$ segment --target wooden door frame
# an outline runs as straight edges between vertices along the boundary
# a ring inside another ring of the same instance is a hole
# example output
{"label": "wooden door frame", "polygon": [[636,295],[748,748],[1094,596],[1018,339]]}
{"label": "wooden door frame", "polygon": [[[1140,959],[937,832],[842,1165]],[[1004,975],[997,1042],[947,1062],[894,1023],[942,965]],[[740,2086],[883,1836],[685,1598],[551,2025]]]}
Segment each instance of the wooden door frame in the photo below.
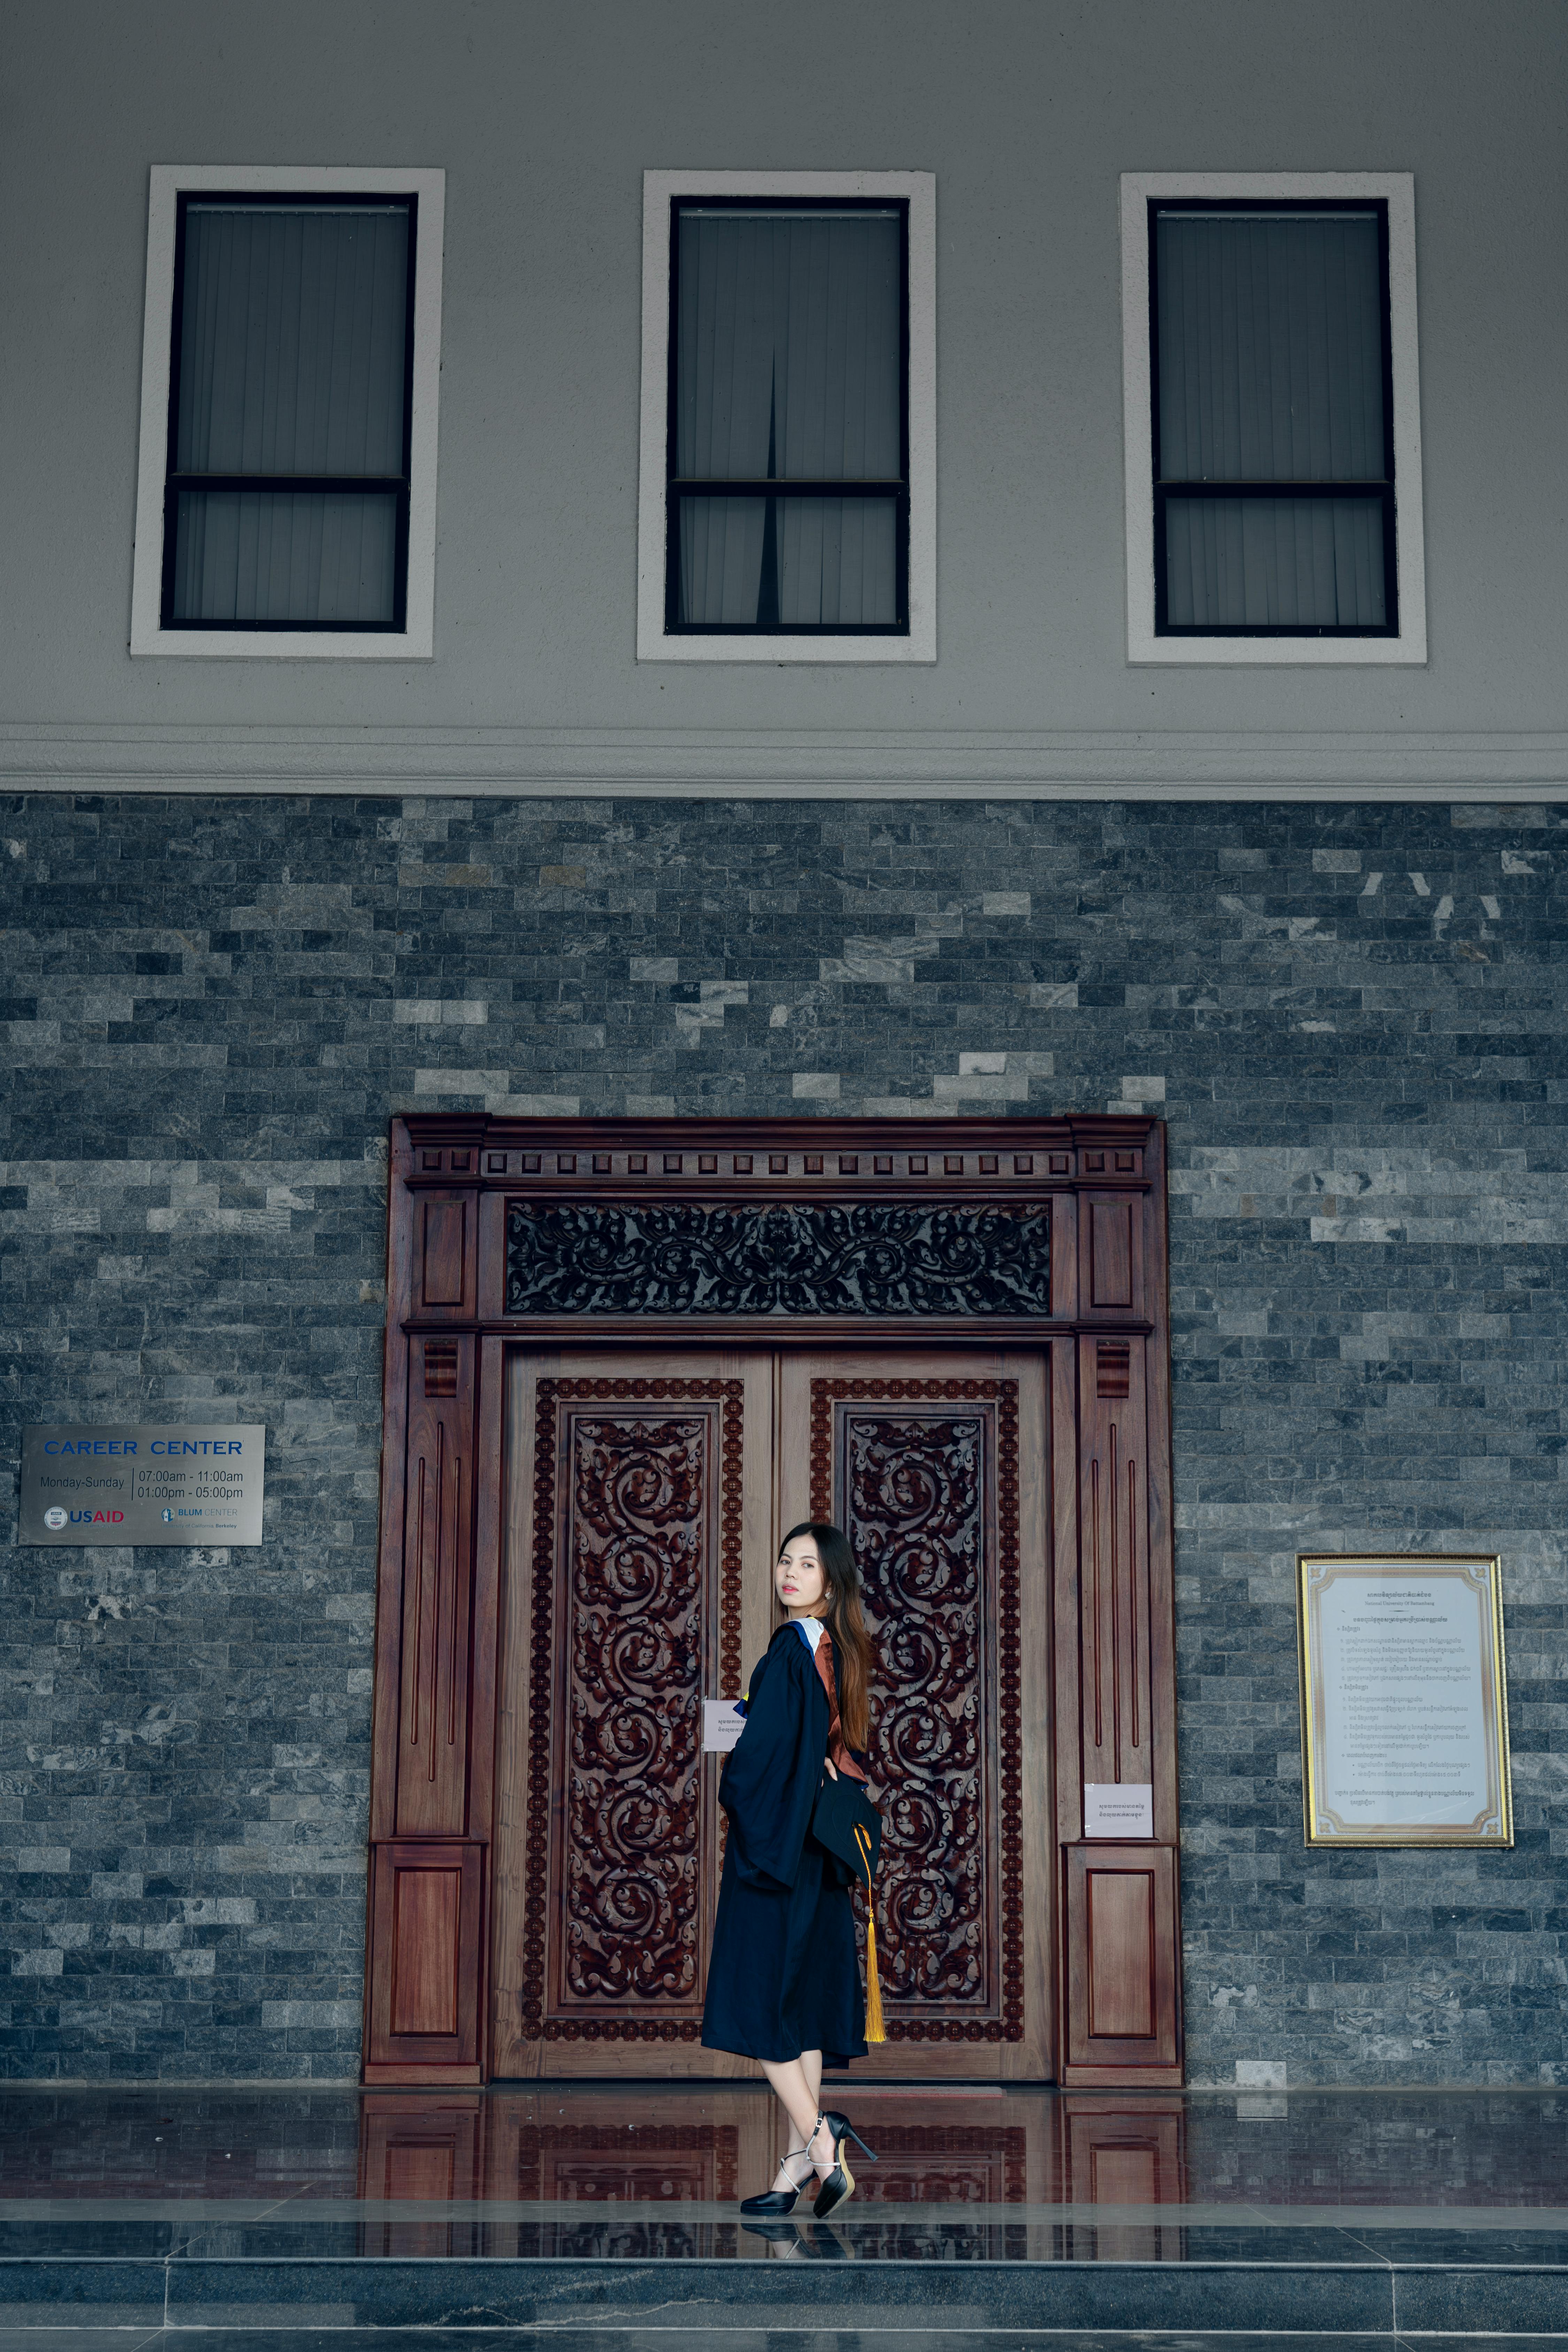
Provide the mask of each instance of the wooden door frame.
{"label": "wooden door frame", "polygon": [[[387,1301],[370,1823],[363,2082],[456,2088],[489,2080],[491,1874],[506,1491],[503,1432],[506,1356],[520,1345],[1005,1347],[1048,1349],[1051,1444],[1049,1557],[1054,1640],[1056,2080],[1065,2087],[1173,2089],[1183,2081],[1164,1127],[1143,1116],[990,1120],[547,1120],[433,1114],[395,1118],[390,1143]],[[1048,1209],[1048,1291],[982,1313],[669,1314],[508,1312],[508,1201],[572,1207],[880,1206],[947,1212]],[[1144,1781],[1152,1786],[1153,1838],[1121,1844],[1083,1839],[1084,1781]]]}

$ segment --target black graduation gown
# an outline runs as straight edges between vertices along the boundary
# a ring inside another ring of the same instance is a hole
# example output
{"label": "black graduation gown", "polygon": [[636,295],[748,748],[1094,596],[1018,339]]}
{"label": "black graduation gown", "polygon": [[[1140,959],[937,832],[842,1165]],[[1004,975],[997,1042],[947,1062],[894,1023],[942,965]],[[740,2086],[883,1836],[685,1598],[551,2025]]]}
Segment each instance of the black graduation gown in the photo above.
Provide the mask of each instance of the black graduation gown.
{"label": "black graduation gown", "polygon": [[806,1643],[793,1622],[781,1629],[751,1677],[743,1730],[725,1763],[719,1792],[730,1825],[710,1959],[701,2041],[704,2046],[758,2059],[784,2062],[816,2049],[831,2067],[865,2054],[864,2004],[849,1890],[809,1831],[810,1815],[823,1775],[829,1725],[829,1704]]}

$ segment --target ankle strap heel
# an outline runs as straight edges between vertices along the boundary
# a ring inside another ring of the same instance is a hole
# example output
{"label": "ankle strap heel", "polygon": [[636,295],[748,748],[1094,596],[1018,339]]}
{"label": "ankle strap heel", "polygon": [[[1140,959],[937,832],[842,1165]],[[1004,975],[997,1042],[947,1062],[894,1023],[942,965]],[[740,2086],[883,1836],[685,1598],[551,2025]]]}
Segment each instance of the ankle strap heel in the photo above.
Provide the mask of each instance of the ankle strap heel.
{"label": "ankle strap heel", "polygon": [[805,2179],[796,2182],[790,2168],[795,2160],[805,2157],[808,2168],[805,2179],[809,2179],[811,2170],[816,2168],[807,2147],[786,2152],[780,2159],[779,2168],[790,2185],[786,2189],[771,2189],[759,2196],[742,2200],[740,2210],[743,2215],[765,2221],[781,2221],[793,2211],[805,2186]]}
{"label": "ankle strap heel", "polygon": [[876,2154],[852,2126],[847,2116],[835,2111],[825,2111],[821,2120],[827,2124],[834,2134],[836,2145],[844,2138],[853,2139],[869,2162],[879,2161]]}
{"label": "ankle strap heel", "polygon": [[830,2110],[819,2116],[812,2137],[817,2129],[826,2129],[833,2145],[834,2163],[815,2202],[814,2210],[817,2220],[825,2221],[854,2194],[855,2181],[843,2148],[845,2141],[851,2137],[863,2147],[846,2117]]}

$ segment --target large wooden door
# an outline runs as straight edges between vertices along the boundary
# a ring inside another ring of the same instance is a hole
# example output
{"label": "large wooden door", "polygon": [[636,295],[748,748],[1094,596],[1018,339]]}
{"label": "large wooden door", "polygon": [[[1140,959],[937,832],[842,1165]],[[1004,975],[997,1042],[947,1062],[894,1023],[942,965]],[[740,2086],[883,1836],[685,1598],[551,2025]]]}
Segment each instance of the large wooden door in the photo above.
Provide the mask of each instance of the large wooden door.
{"label": "large wooden door", "polygon": [[765,1573],[773,1525],[773,1382],[767,1356],[649,1350],[513,1355],[509,1375],[509,1572],[500,1676],[496,1840],[495,2070],[501,2074],[736,2074],[746,2065],[700,2051],[699,2038],[720,1861],[719,1759],[702,1752],[703,1699],[740,1696],[744,1661],[765,1643],[773,1617]]}
{"label": "large wooden door", "polygon": [[888,1349],[792,1353],[780,1367],[780,1453],[784,1484],[807,1516],[844,1525],[862,1570],[868,1622],[877,1655],[869,1769],[885,1826],[878,1905],[879,1959],[889,2040],[858,2071],[892,2076],[1040,2079],[1051,2071],[1052,1801],[1047,1393],[1044,1353]]}
{"label": "large wooden door", "polygon": [[[862,1562],[879,1664],[872,1764],[887,1831],[879,1928],[889,2041],[867,2064],[879,2075],[1056,2080],[1069,2087],[1177,2086],[1182,2077],[1163,1131],[1143,1118],[1011,1121],[569,1122],[437,1117],[394,1122],[364,2061],[367,2084],[474,2085],[497,2074],[750,2073],[750,2063],[700,2050],[700,2021],[721,1844],[717,1760],[700,1749],[702,1700],[734,1696],[773,1628],[770,1568],[789,1523],[828,1516],[847,1525]],[[1098,1835],[1106,1784],[1138,1834]]]}
{"label": "large wooden door", "polygon": [[879,1925],[889,2036],[874,2072],[1038,2078],[1049,2059],[1048,1612],[1044,1496],[1045,1385],[1039,1356],[685,1351],[666,1349],[513,1357],[509,1392],[510,1570],[500,1689],[496,1880],[495,2067],[500,2074],[750,2074],[750,2062],[702,2050],[699,2039],[722,1833],[716,1756],[702,1754],[702,1700],[736,1695],[777,1624],[771,1567],[786,1527],[805,1517],[843,1517],[865,1566],[868,1621],[879,1656],[871,1767],[888,1829]]}

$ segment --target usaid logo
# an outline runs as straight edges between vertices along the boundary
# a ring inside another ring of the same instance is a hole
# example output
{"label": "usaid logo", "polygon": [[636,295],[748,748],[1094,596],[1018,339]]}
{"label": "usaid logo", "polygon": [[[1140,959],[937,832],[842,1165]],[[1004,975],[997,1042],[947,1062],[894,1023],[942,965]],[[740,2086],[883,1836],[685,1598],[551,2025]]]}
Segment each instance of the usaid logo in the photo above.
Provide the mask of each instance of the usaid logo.
{"label": "usaid logo", "polygon": [[57,1506],[49,1507],[44,1514],[45,1526],[51,1530],[58,1530],[64,1528],[68,1522],[68,1514],[65,1509]]}

